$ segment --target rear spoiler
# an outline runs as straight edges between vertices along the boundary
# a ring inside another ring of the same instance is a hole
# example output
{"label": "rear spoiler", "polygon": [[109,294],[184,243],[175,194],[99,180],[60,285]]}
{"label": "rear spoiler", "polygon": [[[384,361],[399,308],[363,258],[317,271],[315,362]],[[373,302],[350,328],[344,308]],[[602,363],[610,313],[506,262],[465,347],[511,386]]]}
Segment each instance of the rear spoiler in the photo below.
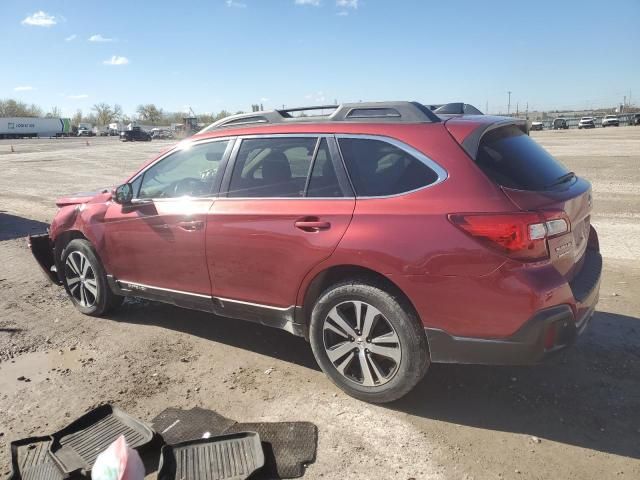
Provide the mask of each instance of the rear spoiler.
{"label": "rear spoiler", "polygon": [[471,158],[475,159],[477,154],[480,142],[484,135],[493,130],[503,127],[512,125],[517,127],[528,135],[529,133],[529,126],[526,120],[517,118],[489,116],[483,115],[484,116],[464,117],[466,116],[453,117],[445,121],[445,126],[449,132]]}

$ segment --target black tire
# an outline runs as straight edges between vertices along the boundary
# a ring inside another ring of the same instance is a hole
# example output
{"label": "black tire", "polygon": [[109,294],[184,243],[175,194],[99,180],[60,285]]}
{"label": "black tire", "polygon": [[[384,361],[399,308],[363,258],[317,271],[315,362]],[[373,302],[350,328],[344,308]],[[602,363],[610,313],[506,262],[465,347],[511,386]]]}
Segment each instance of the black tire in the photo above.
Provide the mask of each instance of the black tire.
{"label": "black tire", "polygon": [[[108,284],[105,271],[90,242],[83,239],[74,239],[66,245],[62,252],[61,259],[62,278],[65,289],[75,307],[84,314],[92,316],[102,316],[123,304],[124,297],[113,294]],[[81,267],[83,259],[88,262],[88,267],[84,271]],[[79,270],[86,275],[78,275]]]}
{"label": "black tire", "polygon": [[[412,308],[404,299],[389,293],[381,287],[358,281],[352,281],[335,285],[328,289],[319,297],[312,311],[310,327],[310,342],[315,357],[320,367],[335,384],[349,395],[364,401],[376,403],[385,403],[399,399],[413,389],[423,377],[428,369],[430,362],[427,343],[424,330]],[[398,363],[376,356],[373,341],[383,337],[371,339],[365,338],[364,325],[365,319],[361,321],[361,331],[354,330],[358,336],[355,340],[358,346],[348,338],[338,340],[340,348],[348,348],[347,343],[354,346],[335,365],[329,357],[328,351],[333,351],[327,344],[329,335],[335,337],[333,320],[328,327],[324,325],[330,313],[334,314],[334,308],[356,308],[350,302],[363,302],[368,305],[361,312],[361,319],[371,306],[380,313],[373,322],[377,326],[390,327],[398,341],[391,343],[394,349],[400,348],[401,357]],[[374,380],[373,386],[366,386],[364,372],[361,380],[350,378],[338,370],[339,366],[343,366],[343,372],[350,370],[363,372],[362,361],[369,367],[369,378]],[[376,376],[379,372],[386,373],[380,366],[379,361],[396,364],[390,368],[388,377]],[[373,368],[372,355],[376,360],[377,367]],[[343,362],[349,366],[344,367]]]}

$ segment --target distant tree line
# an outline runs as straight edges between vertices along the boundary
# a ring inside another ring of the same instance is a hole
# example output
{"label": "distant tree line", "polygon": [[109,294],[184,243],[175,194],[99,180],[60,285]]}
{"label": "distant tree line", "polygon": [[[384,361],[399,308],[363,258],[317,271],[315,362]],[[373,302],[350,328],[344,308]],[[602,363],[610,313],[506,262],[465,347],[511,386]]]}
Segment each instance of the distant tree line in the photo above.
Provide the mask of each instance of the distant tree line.
{"label": "distant tree line", "polygon": [[[79,108],[71,119],[73,126],[83,122],[99,126],[105,126],[113,122],[129,123],[134,120],[153,125],[167,125],[173,123],[182,123],[187,114],[183,112],[167,112],[153,104],[144,104],[137,107],[135,115],[131,116],[124,113],[122,107],[118,104],[110,105],[104,102],[93,105],[90,112],[85,113]],[[0,100],[0,117],[41,117],[54,118],[61,117],[62,113],[58,107],[52,107],[48,112],[44,113],[42,108],[34,104],[29,105],[23,102],[12,99]],[[223,110],[217,113],[197,114],[198,121],[206,124],[214,122],[233,114],[229,111]],[[258,106],[252,104],[252,109]],[[235,113],[245,113],[239,111]]]}

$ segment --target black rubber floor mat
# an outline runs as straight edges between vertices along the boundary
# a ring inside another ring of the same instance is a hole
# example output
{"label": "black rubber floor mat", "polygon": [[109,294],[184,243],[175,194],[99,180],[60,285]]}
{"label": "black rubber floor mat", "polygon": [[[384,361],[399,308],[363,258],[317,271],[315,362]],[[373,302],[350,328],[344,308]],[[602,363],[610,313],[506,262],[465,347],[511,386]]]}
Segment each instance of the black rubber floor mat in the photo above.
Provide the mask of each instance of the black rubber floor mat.
{"label": "black rubber floor mat", "polygon": [[227,432],[254,431],[260,435],[266,460],[265,466],[257,478],[279,479],[298,478],[304,475],[306,466],[314,462],[316,454],[318,435],[317,427],[313,424],[308,422],[282,422],[268,423],[236,423]]}
{"label": "black rubber floor mat", "polygon": [[163,446],[157,480],[242,480],[246,479],[263,466],[265,461],[259,435],[254,432],[243,432],[233,434],[185,442],[174,445]]}
{"label": "black rubber floor mat", "polygon": [[222,434],[237,422],[222,416],[211,410],[207,410],[196,407],[190,410],[183,410],[175,408],[167,408],[152,420],[152,427],[154,431],[161,435],[164,440],[167,444],[174,444],[186,441],[200,439],[206,434],[209,436],[217,436]]}
{"label": "black rubber floor mat", "polygon": [[314,424],[306,422],[254,423],[238,423],[213,411],[199,408],[184,410],[172,408],[163,411],[152,422],[153,429],[161,435],[166,443],[171,444],[203,438],[206,433],[212,436],[233,432],[248,431],[257,431],[261,437],[265,459],[265,467],[251,479],[268,478],[298,478],[304,475],[306,466],[314,462],[317,448],[318,434],[317,428]]}
{"label": "black rubber floor mat", "polygon": [[55,464],[49,453],[49,447],[52,439],[48,437],[34,437],[16,441],[11,443],[12,469],[11,480],[61,480],[65,477]]}
{"label": "black rubber floor mat", "polygon": [[102,452],[121,435],[124,435],[128,445],[132,448],[141,448],[153,440],[153,431],[143,423],[116,408],[109,405],[104,405],[87,413],[60,431],[52,435],[52,440],[49,451],[64,474],[69,474],[74,472],[89,473],[98,455]]}

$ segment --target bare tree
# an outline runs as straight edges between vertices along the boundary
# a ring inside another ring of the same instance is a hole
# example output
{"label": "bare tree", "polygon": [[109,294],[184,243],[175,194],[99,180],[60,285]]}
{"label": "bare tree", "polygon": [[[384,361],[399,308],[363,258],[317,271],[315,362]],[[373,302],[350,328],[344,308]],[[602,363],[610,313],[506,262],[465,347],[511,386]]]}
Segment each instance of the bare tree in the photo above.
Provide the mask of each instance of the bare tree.
{"label": "bare tree", "polygon": [[53,106],[49,112],[44,116],[47,118],[57,118],[61,117],[61,112],[58,106]]}
{"label": "bare tree", "polygon": [[114,104],[113,109],[113,120],[116,121],[121,121],[123,118],[123,111],[121,105],[117,104]]}
{"label": "bare tree", "polygon": [[72,118],[72,125],[78,126],[77,125],[82,122],[83,114],[82,115],[82,110],[78,109]]}
{"label": "bare tree", "polygon": [[4,100],[0,100],[0,117],[37,117],[42,116],[42,110],[37,105],[33,104],[29,106],[23,102],[17,101],[13,99],[8,99]]}
{"label": "bare tree", "polygon": [[144,105],[139,105],[136,110],[141,120],[146,121],[153,123],[157,123],[161,121],[164,115],[163,110],[155,106],[155,104],[148,104]]}
{"label": "bare tree", "polygon": [[96,117],[96,123],[100,125],[106,125],[112,122],[114,117],[114,113],[110,105],[104,103],[100,103],[94,105],[92,109],[95,113]]}

